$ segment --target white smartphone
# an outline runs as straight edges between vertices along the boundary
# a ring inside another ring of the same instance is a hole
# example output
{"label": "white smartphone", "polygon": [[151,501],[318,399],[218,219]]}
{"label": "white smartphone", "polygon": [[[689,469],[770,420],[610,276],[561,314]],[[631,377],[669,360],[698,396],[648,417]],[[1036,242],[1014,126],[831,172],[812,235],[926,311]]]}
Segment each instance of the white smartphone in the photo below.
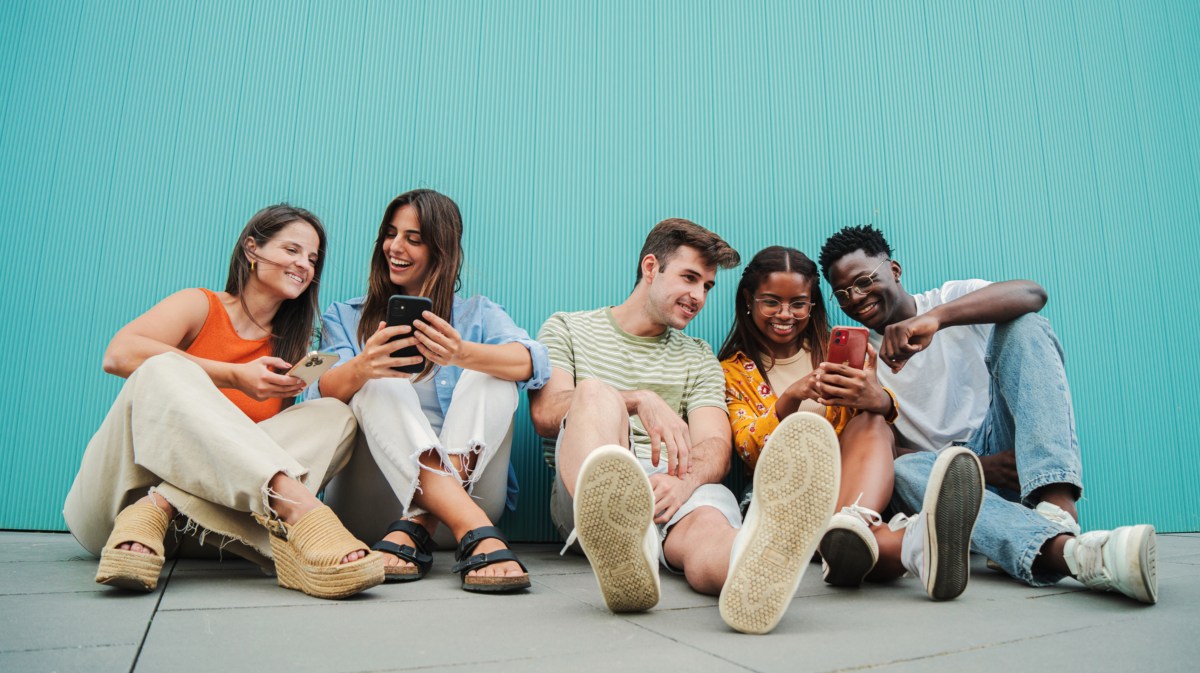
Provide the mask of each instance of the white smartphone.
{"label": "white smartphone", "polygon": [[291,368],[286,374],[303,380],[310,385],[318,380],[320,376],[338,362],[338,355],[334,353],[311,351],[303,359]]}

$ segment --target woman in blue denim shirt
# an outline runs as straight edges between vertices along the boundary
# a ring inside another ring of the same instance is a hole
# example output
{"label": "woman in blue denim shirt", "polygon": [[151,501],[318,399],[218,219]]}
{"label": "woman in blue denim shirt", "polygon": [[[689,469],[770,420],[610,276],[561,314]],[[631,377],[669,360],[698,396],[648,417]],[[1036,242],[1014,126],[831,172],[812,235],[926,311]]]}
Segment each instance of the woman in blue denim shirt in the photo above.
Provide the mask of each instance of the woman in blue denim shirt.
{"label": "woman in blue denim shirt", "polygon": [[[456,203],[438,192],[421,189],[402,194],[387,206],[373,250],[366,296],[332,305],[326,313],[322,349],[337,352],[340,364],[323,375],[311,396],[335,397],[348,403],[358,420],[368,452],[357,452],[351,462],[377,464],[378,470],[348,468],[346,478],[383,476],[397,502],[365,502],[377,514],[390,506],[402,516],[373,548],[386,553],[388,581],[408,581],[422,578],[431,564],[430,537],[442,522],[459,542],[454,570],[462,575],[462,587],[468,591],[505,592],[529,587],[528,573],[471,492],[484,473],[507,472],[507,460],[492,461],[509,433],[518,401],[518,387],[541,388],[551,371],[545,349],[516,325],[500,306],[479,295],[464,300],[456,295],[462,258],[462,219]],[[396,294],[428,297],[434,306],[412,325],[386,326],[387,299]],[[418,348],[420,357],[392,357],[392,353],[409,345]],[[424,364],[419,374],[404,374],[393,367]],[[361,484],[339,484],[353,496]],[[354,516],[344,515],[352,530]]]}

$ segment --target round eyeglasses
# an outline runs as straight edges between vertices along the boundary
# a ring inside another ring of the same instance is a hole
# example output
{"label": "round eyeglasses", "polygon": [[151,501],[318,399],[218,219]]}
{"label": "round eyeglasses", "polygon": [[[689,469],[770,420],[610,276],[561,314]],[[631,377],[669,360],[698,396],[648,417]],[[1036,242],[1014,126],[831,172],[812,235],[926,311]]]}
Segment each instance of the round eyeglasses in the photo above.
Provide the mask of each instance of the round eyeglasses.
{"label": "round eyeglasses", "polygon": [[849,304],[851,300],[851,291],[860,296],[865,295],[873,286],[877,280],[877,273],[880,267],[892,260],[885,258],[867,275],[860,276],[854,280],[848,289],[834,290],[832,294],[832,300],[837,302],[839,306],[845,306]]}
{"label": "round eyeglasses", "polygon": [[793,316],[802,316],[808,314],[813,303],[805,300],[794,300],[786,303],[772,297],[755,297],[754,300],[758,305],[760,313],[765,317],[771,317],[778,314],[782,311],[784,306],[787,306]]}

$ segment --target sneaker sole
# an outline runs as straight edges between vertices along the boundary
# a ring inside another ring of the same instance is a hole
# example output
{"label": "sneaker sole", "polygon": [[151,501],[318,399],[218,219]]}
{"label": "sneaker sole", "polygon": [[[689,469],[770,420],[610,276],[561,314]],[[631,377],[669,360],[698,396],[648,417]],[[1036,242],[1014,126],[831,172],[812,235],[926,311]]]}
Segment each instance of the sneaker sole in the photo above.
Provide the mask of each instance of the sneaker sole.
{"label": "sneaker sole", "polygon": [[826,565],[827,571],[824,577],[824,582],[837,587],[860,587],[866,576],[876,566],[876,557],[869,542],[862,537],[860,533],[846,528],[832,528],[825,533],[818,546],[818,550]]}
{"label": "sneaker sole", "polygon": [[1129,552],[1138,558],[1138,575],[1140,579],[1140,585],[1132,587],[1133,593],[1132,598],[1144,603],[1157,604],[1157,566],[1156,533],[1154,527],[1147,524],[1135,526],[1136,533],[1131,534],[1127,549],[1137,549]]}
{"label": "sneaker sole", "polygon": [[643,549],[643,542],[653,516],[654,500],[647,478],[641,467],[629,452],[611,452],[585,462],[578,478],[575,496],[575,524],[579,541],[592,567],[607,607],[613,612],[637,612],[651,609],[659,601],[659,586],[657,576],[657,559],[648,559]]}
{"label": "sneaker sole", "polygon": [[928,595],[934,600],[950,600],[962,594],[968,584],[970,573],[969,553],[972,533],[985,495],[981,464],[975,454],[965,449],[943,452],[935,462],[923,504],[923,511],[927,518],[928,545],[924,550]]}
{"label": "sneaker sole", "polygon": [[835,507],[840,475],[840,453],[837,437],[832,428],[822,417],[800,411],[786,418],[772,434],[757,463],[754,478],[754,499],[743,534],[748,536],[737,557],[733,560],[719,600],[720,615],[727,625],[740,632],[760,634],[769,632],[776,626],[786,611],[817,545],[819,535],[827,526]]}

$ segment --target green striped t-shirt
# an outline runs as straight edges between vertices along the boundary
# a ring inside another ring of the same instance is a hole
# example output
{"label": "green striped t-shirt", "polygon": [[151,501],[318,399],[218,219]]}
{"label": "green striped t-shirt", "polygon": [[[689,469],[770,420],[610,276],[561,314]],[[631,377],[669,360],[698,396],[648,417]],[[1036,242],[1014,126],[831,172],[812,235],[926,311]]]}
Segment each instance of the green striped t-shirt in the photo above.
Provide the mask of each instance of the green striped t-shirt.
{"label": "green striped t-shirt", "polygon": [[[537,339],[547,347],[552,366],[572,374],[576,383],[588,379],[598,379],[621,391],[648,390],[657,394],[686,421],[689,413],[698,408],[711,406],[726,410],[723,372],[709,345],[670,327],[661,335],[653,337],[637,337],[622,330],[614,320],[611,307],[586,311],[554,314],[543,324]],[[650,440],[637,415],[630,417],[635,453],[641,459],[650,459]],[[553,466],[555,439],[543,440],[543,451],[547,463]],[[660,460],[666,460],[665,444],[660,449]]]}

